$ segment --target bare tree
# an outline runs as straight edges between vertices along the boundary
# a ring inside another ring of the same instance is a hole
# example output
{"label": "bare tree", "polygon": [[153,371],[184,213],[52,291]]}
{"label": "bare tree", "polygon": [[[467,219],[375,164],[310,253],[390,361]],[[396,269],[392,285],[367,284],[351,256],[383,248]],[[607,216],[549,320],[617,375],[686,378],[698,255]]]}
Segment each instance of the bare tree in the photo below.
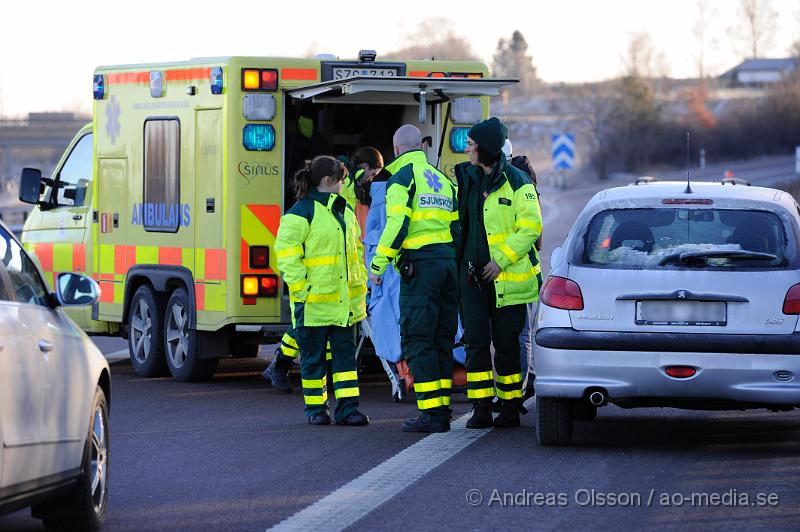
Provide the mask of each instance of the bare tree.
{"label": "bare tree", "polygon": [[[379,54],[383,56],[413,60],[437,59],[442,60],[465,60],[478,61],[478,57],[467,38],[455,32],[453,20],[438,17],[425,20],[412,31],[406,31],[400,42],[407,43],[397,50],[384,54]],[[419,38],[425,36],[424,40]]]}
{"label": "bare tree", "polygon": [[698,78],[702,80],[706,77],[708,62],[708,50],[715,47],[717,40],[714,34],[714,30],[713,25],[718,16],[718,11],[714,8],[709,6],[708,0],[698,0],[696,18],[692,29],[696,42],[697,49],[695,58],[697,66],[697,72]]}
{"label": "bare tree", "polygon": [[659,77],[663,78],[669,76],[669,67],[664,53],[656,49],[648,33],[644,32],[636,32],[631,34],[626,55],[622,57],[625,76],[649,79]]}
{"label": "bare tree", "polygon": [[511,88],[511,94],[518,96],[528,96],[540,85],[535,67],[531,57],[528,53],[528,45],[523,35],[519,30],[515,30],[509,39],[500,38],[493,59],[493,72],[496,77],[503,78],[512,78],[519,79],[520,83]]}
{"label": "bare tree", "polygon": [[739,13],[746,29],[745,37],[748,50],[745,54],[749,53],[751,58],[756,58],[774,45],[774,38],[778,15],[772,5],[772,0],[740,0]]}

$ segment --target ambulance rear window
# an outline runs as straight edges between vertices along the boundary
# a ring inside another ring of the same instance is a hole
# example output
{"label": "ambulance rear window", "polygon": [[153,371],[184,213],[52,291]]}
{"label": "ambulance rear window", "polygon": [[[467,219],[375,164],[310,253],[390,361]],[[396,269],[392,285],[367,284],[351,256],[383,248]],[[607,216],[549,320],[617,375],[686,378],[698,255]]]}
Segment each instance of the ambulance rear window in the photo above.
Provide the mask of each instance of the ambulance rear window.
{"label": "ambulance rear window", "polygon": [[143,224],[146,231],[176,232],[180,224],[180,123],[177,118],[159,119],[147,119],[144,128],[144,203],[142,211]]}

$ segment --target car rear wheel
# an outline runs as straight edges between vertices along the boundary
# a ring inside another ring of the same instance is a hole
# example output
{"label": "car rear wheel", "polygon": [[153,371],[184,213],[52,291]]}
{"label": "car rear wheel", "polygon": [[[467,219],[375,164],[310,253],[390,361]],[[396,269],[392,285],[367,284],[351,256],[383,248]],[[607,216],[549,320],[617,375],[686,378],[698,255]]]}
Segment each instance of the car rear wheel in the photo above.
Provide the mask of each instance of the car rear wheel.
{"label": "car rear wheel", "polygon": [[167,304],[164,322],[164,350],[169,371],[176,380],[184,382],[206,380],[212,377],[218,365],[218,358],[200,358],[197,344],[196,331],[190,328],[190,302],[188,294],[184,288],[174,290]]}
{"label": "car rear wheel", "polygon": [[537,436],[540,445],[547,446],[554,446],[567,445],[571,441],[573,424],[573,401],[568,399],[558,398],[544,398],[536,396],[537,420]]}
{"label": "car rear wheel", "polygon": [[573,405],[573,417],[574,421],[589,422],[593,421],[596,417],[597,413],[597,406],[588,403],[583,401],[575,401]]}
{"label": "car rear wheel", "polygon": [[163,296],[153,291],[149,285],[142,285],[136,291],[131,301],[128,313],[129,329],[128,339],[131,362],[135,372],[142,377],[154,377],[166,375],[167,369],[163,348],[162,336],[164,308]]}
{"label": "car rear wheel", "polygon": [[100,529],[107,513],[110,446],[107,399],[102,389],[98,386],[95,391],[90,426],[84,450],[80,477],[68,493],[57,499],[33,508],[33,516],[43,519],[46,530],[95,531]]}

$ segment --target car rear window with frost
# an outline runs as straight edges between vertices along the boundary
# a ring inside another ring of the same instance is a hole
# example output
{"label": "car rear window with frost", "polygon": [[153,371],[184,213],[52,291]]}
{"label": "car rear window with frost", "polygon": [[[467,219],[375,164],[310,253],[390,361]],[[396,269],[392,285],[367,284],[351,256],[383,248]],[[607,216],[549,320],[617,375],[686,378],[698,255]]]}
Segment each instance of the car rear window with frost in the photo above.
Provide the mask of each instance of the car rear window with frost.
{"label": "car rear window with frost", "polygon": [[[716,269],[726,270],[783,268],[789,264],[784,226],[779,217],[774,213],[766,211],[701,208],[684,208],[613,209],[601,212],[592,219],[584,235],[583,253],[579,258],[580,264],[622,269],[652,269],[673,268]],[[758,254],[775,255],[774,259]]]}

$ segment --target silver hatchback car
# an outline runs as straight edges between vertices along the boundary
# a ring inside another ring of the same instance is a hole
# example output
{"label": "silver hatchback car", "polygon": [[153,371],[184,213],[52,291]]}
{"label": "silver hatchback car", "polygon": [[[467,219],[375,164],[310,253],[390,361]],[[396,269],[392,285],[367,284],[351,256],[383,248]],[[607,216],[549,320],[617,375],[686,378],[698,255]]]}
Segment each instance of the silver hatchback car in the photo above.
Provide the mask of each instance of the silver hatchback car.
{"label": "silver hatchback car", "polygon": [[706,410],[762,408],[785,410],[800,406],[800,248],[800,209],[790,194],[769,188],[694,182],[688,192],[686,183],[660,182],[602,190],[587,204],[561,247],[553,251],[550,273],[541,290],[535,342],[537,433],[541,445],[562,445],[570,442],[573,421],[591,421],[600,406],[612,403],[624,407],[660,406]]}

